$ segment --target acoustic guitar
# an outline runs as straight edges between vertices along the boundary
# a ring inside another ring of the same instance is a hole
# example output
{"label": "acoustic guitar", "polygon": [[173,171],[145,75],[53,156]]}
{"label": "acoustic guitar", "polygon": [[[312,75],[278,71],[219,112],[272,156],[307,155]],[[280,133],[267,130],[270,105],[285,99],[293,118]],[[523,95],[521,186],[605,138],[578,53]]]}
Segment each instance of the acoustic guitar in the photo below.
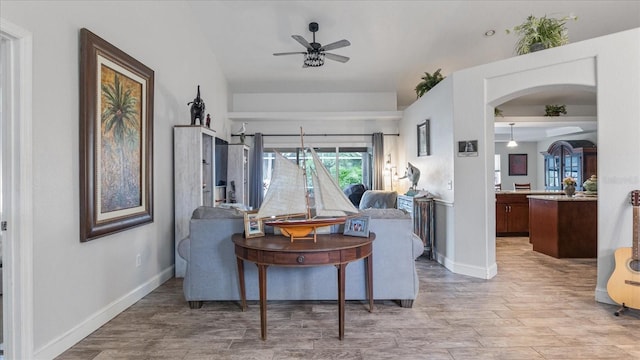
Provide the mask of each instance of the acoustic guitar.
{"label": "acoustic guitar", "polygon": [[632,248],[620,248],[615,251],[615,268],[607,284],[607,290],[610,297],[616,302],[622,305],[622,308],[615,313],[616,317],[627,308],[640,309],[640,249],[639,245],[640,239],[640,190],[635,190],[631,192],[631,203],[633,206],[633,239]]}

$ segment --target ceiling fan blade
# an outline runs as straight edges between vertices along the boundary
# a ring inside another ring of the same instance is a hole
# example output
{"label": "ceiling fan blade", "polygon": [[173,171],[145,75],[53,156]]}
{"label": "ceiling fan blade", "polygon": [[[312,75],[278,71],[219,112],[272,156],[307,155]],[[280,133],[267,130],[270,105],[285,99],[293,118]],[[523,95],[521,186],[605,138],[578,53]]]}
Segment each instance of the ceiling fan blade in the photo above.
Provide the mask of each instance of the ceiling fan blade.
{"label": "ceiling fan blade", "polygon": [[281,53],[275,53],[272,55],[277,56],[286,55],[303,54],[303,55],[308,53],[305,52],[285,52]]}
{"label": "ceiling fan blade", "polygon": [[350,58],[345,56],[329,53],[325,53],[325,57],[332,60],[344,63],[346,63]]}
{"label": "ceiling fan blade", "polygon": [[312,47],[306,39],[299,35],[292,35],[292,38],[299,42],[302,45],[306,48],[309,49],[313,49]]}
{"label": "ceiling fan blade", "polygon": [[327,51],[349,46],[351,45],[349,41],[344,39],[343,40],[337,41],[333,43],[331,43],[321,47],[320,51]]}

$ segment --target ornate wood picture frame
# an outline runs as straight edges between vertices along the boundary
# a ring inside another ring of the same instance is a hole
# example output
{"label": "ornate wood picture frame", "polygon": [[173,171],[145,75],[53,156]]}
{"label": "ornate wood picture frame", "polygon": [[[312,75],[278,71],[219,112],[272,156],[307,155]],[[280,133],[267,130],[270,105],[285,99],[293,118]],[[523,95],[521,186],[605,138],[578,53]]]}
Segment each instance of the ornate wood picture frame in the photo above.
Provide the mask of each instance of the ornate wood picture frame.
{"label": "ornate wood picture frame", "polygon": [[83,27],[80,31],[80,117],[79,121],[80,149],[80,241],[84,242],[148,223],[153,222],[153,119],[154,71]]}

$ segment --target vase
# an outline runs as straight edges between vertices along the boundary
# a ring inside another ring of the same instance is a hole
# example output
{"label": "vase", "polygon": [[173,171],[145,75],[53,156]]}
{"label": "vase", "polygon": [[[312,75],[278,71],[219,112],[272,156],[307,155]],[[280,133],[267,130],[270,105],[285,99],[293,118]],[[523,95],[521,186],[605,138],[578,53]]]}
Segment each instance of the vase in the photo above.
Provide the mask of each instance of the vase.
{"label": "vase", "polygon": [[572,198],[575,193],[575,186],[573,185],[565,185],[564,191],[567,196]]}
{"label": "vase", "polygon": [[592,175],[588,180],[584,182],[583,187],[585,189],[585,193],[589,195],[598,193],[597,192],[597,179],[596,175]]}

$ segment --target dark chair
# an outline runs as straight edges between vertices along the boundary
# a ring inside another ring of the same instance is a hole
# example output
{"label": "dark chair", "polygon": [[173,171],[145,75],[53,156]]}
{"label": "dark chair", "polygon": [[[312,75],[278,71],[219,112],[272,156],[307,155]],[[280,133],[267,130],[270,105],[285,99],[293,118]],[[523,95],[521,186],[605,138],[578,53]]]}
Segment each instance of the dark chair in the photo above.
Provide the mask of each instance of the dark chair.
{"label": "dark chair", "polygon": [[366,191],[366,187],[362,184],[351,184],[344,188],[343,191],[356,208],[358,208],[362,197],[365,191]]}
{"label": "dark chair", "polygon": [[514,183],[514,190],[530,190],[531,188],[531,184],[529,183]]}

